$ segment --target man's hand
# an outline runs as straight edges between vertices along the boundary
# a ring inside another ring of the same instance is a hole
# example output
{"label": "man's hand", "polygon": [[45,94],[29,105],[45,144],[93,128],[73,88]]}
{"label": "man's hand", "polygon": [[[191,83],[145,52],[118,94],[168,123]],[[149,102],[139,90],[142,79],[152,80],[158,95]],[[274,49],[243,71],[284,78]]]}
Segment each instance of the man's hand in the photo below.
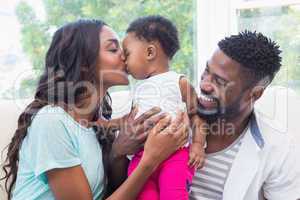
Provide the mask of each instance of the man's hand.
{"label": "man's hand", "polygon": [[135,118],[138,111],[138,107],[134,106],[131,112],[126,116],[122,120],[120,124],[120,131],[113,144],[112,149],[114,152],[115,156],[131,155],[135,153],[142,148],[147,137],[148,133],[157,123],[161,119],[166,115],[162,114],[157,115],[162,109],[155,107],[144,113],[136,119]]}

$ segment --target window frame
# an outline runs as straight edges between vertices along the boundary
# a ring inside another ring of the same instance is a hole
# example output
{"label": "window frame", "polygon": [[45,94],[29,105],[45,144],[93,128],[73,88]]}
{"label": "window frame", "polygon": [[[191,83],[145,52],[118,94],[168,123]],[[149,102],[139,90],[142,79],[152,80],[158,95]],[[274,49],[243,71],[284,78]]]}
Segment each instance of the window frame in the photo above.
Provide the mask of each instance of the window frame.
{"label": "window frame", "polygon": [[232,34],[236,34],[238,31],[238,19],[237,14],[238,10],[271,7],[295,5],[300,5],[300,0],[253,0],[249,1],[241,0],[209,0],[211,1],[203,0],[198,0],[197,3],[197,69],[197,76],[195,79],[198,84],[200,83],[200,76],[205,68],[205,64],[217,46],[217,42],[221,39]]}
{"label": "window frame", "polygon": [[243,9],[251,9],[258,8],[273,7],[286,6],[291,5],[295,5],[300,4],[300,0],[257,0],[247,1],[239,0],[236,5],[235,7],[240,10]]}

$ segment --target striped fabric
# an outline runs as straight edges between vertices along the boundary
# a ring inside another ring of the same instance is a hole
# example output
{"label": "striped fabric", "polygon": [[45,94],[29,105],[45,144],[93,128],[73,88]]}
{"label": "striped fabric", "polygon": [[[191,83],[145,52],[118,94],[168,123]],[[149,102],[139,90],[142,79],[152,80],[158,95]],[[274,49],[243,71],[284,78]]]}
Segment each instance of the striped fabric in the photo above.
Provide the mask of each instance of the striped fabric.
{"label": "striped fabric", "polygon": [[233,162],[237,154],[242,143],[242,139],[245,131],[237,140],[224,150],[215,153],[207,154],[204,166],[196,172],[194,176],[189,199],[192,200],[222,200],[224,186],[231,168]]}

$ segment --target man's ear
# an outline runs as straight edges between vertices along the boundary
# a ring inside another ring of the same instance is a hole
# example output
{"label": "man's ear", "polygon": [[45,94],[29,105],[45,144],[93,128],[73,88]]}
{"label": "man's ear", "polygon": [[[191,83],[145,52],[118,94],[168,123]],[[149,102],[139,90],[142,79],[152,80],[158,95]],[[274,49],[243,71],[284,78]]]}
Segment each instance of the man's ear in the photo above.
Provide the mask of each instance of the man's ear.
{"label": "man's ear", "polygon": [[258,85],[254,87],[251,92],[252,101],[256,102],[254,101],[256,101],[262,96],[265,89],[265,87],[261,85]]}
{"label": "man's ear", "polygon": [[257,84],[252,90],[252,99],[255,101],[257,101],[262,95],[264,91],[271,82],[271,78],[268,76],[265,77],[257,83]]}
{"label": "man's ear", "polygon": [[271,78],[268,76],[267,76],[262,79],[252,88],[250,96],[251,97],[251,101],[254,103],[256,101],[263,95],[264,91],[271,82]]}
{"label": "man's ear", "polygon": [[150,44],[149,46],[148,44],[147,51],[147,60],[150,61],[154,59],[156,57],[157,53],[157,49],[155,45],[154,44]]}

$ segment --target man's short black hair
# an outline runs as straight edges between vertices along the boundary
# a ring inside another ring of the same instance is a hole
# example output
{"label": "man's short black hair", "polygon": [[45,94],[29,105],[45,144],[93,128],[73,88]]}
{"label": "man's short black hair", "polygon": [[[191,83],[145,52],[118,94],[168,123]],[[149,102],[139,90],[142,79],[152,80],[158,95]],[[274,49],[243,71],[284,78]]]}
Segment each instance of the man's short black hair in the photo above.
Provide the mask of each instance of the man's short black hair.
{"label": "man's short black hair", "polygon": [[252,81],[259,81],[266,77],[271,81],[279,70],[281,66],[281,61],[282,59],[280,55],[281,51],[279,46],[273,41],[265,36],[261,33],[253,32],[245,30],[237,35],[233,35],[222,40],[218,44],[219,48],[228,56],[242,65],[242,66],[250,71],[252,75]]}
{"label": "man's short black hair", "polygon": [[176,27],[170,20],[158,15],[153,15],[149,16],[141,17],[133,21],[129,26],[126,32],[128,33],[133,32],[138,38],[143,39],[144,39],[149,42],[152,41],[157,40],[160,44],[161,45],[164,52],[171,60],[180,47],[179,42],[178,36],[178,32]]}

